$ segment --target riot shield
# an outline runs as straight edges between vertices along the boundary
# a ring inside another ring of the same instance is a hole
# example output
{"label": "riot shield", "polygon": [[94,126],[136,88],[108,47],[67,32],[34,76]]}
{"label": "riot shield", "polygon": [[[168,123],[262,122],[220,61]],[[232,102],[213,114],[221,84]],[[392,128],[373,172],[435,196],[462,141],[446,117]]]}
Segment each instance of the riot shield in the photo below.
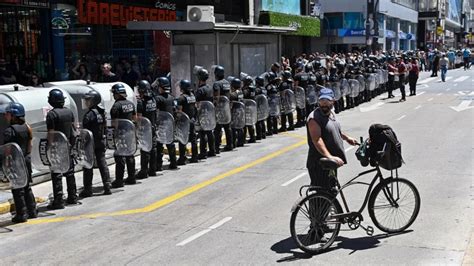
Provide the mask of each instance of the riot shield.
{"label": "riot shield", "polygon": [[295,93],[296,105],[299,109],[304,109],[306,105],[306,94],[304,88],[300,87],[296,87],[295,89]]}
{"label": "riot shield", "polygon": [[8,188],[17,189],[22,188],[26,186],[28,181],[28,170],[25,161],[24,156],[20,147],[15,143],[9,143],[0,146],[0,158],[2,170],[5,178],[8,180],[9,184]]}
{"label": "riot shield", "polygon": [[308,85],[307,90],[307,98],[308,104],[313,105],[317,103],[318,97],[318,93],[316,92],[316,88],[312,85]]}
{"label": "riot shield", "polygon": [[350,87],[349,87],[346,79],[343,79],[339,82],[332,82],[332,86],[331,88],[334,92],[334,96],[336,101],[340,100],[342,96],[345,96],[349,94],[350,92]]}
{"label": "riot shield", "polygon": [[388,81],[388,75],[389,77],[388,71],[384,69],[383,72],[384,79],[384,83],[387,83]]}
{"label": "riot shield", "polygon": [[267,119],[269,115],[269,105],[267,97],[264,95],[257,95],[255,99],[257,104],[257,120],[260,121]]}
{"label": "riot shield", "polygon": [[378,88],[380,85],[380,81],[378,75],[379,74],[373,74],[376,76],[375,79],[375,83],[374,90]]}
{"label": "riot shield", "polygon": [[133,156],[137,148],[135,129],[135,126],[132,121],[125,119],[116,119],[111,121],[111,127],[107,128],[107,144],[108,148],[115,151],[113,156]]}
{"label": "riot shield", "polygon": [[176,116],[175,125],[175,139],[179,141],[181,144],[185,145],[187,144],[189,140],[189,136],[190,126],[191,121],[187,114],[183,112],[179,112]]}
{"label": "riot shield", "polygon": [[370,74],[367,79],[368,85],[368,89],[371,91],[375,90],[376,86],[376,76],[374,74]]}
{"label": "riot shield", "polygon": [[208,101],[201,101],[202,102],[199,102],[197,108],[198,106],[197,112],[198,110],[198,120],[199,126],[202,130],[207,131],[213,130],[216,126],[216,120],[215,109],[214,104]]}
{"label": "riot shield", "polygon": [[136,135],[138,143],[138,148],[146,152],[150,152],[152,150],[153,146],[153,126],[148,118],[144,117],[140,117],[137,119],[136,126]]}
{"label": "riot shield", "polygon": [[162,144],[169,144],[173,143],[174,139],[174,130],[175,122],[173,117],[169,112],[163,111],[157,111],[158,113],[157,125],[156,129],[157,141]]}
{"label": "riot shield", "polygon": [[248,99],[244,99],[245,109],[245,122],[247,126],[252,126],[256,124],[257,122],[257,104],[254,100]]}
{"label": "riot shield", "polygon": [[94,165],[95,154],[94,151],[94,140],[92,132],[86,129],[81,129],[79,135],[76,139],[76,142],[73,149],[73,155],[78,164],[85,168],[92,169]]}
{"label": "riot shield", "polygon": [[231,110],[232,116],[231,128],[237,129],[241,129],[245,127],[246,123],[245,122],[245,114],[246,112],[244,103],[235,101],[233,101]]}
{"label": "riot shield", "polygon": [[289,114],[293,112],[296,108],[296,100],[295,95],[293,91],[289,89],[287,89],[283,91],[281,97],[281,112],[285,114]]}
{"label": "riot shield", "polygon": [[216,105],[215,109],[216,117],[216,123],[219,124],[223,125],[227,124],[231,122],[231,116],[230,103],[229,99],[225,96],[218,96],[216,100]]}
{"label": "riot shield", "polygon": [[362,75],[358,75],[357,78],[356,78],[359,83],[359,88],[360,92],[364,91],[366,90],[368,85],[366,85],[366,80],[364,76]]}
{"label": "riot shield", "polygon": [[380,69],[378,69],[376,70],[379,84],[384,84],[384,82],[383,71]]}
{"label": "riot shield", "polygon": [[269,95],[268,101],[269,105],[269,115],[272,116],[276,116],[280,115],[280,96],[276,94],[277,95]]}
{"label": "riot shield", "polygon": [[49,132],[34,132],[33,136],[31,157],[33,168],[37,170],[49,170],[54,173],[66,173],[70,167],[70,152],[68,139],[62,132],[54,131]]}
{"label": "riot shield", "polygon": [[357,97],[359,95],[360,89],[360,83],[355,79],[349,79],[348,81],[349,85],[351,88],[351,97]]}

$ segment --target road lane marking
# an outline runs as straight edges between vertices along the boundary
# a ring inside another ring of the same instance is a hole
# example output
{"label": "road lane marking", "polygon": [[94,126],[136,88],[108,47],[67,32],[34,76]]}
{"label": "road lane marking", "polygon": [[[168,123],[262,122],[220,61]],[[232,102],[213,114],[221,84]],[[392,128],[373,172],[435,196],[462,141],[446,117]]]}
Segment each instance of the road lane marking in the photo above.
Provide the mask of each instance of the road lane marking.
{"label": "road lane marking", "polygon": [[413,97],[415,97],[425,94],[423,93],[427,93],[424,91],[419,93],[418,93]]}
{"label": "road lane marking", "polygon": [[18,226],[26,224],[32,225],[33,224],[39,224],[52,223],[85,219],[92,219],[102,217],[109,217],[145,213],[151,212],[168,205],[180,199],[215,183],[225,178],[242,172],[272,159],[302,146],[306,144],[307,140],[303,140],[296,143],[276,151],[254,161],[228,171],[212,178],[191,186],[174,194],[141,208],[118,211],[87,214],[74,216],[67,216],[51,218],[37,219],[31,219],[26,223],[18,224]]}
{"label": "road lane marking", "polygon": [[436,79],[438,78],[436,77],[430,77],[428,78],[427,78],[419,82],[418,84],[422,84],[427,83]]}
{"label": "road lane marking", "polygon": [[406,115],[403,115],[397,119],[399,121],[406,117]]}
{"label": "road lane marking", "polygon": [[223,219],[215,224],[211,226],[207,229],[203,230],[192,236],[184,240],[176,245],[177,246],[183,246],[189,243],[206,234],[214,230],[223,225],[232,219],[232,217],[227,217]]}
{"label": "road lane marking", "polygon": [[423,105],[419,105],[413,109],[417,110],[420,109],[422,106]]}
{"label": "road lane marking", "polygon": [[454,77],[448,76],[450,77],[446,77],[445,80],[447,81],[452,79]]}
{"label": "road lane marking", "polygon": [[426,101],[431,101],[435,98],[430,98]]}
{"label": "road lane marking", "polygon": [[352,147],[348,147],[346,150],[345,148],[345,152],[347,152],[355,148],[355,146],[350,146]]}
{"label": "road lane marking", "polygon": [[301,174],[288,181],[281,185],[283,187],[285,187],[299,179],[307,174],[308,173],[301,173]]}
{"label": "road lane marking", "polygon": [[469,78],[469,76],[462,76],[454,80],[454,82],[461,82]]}

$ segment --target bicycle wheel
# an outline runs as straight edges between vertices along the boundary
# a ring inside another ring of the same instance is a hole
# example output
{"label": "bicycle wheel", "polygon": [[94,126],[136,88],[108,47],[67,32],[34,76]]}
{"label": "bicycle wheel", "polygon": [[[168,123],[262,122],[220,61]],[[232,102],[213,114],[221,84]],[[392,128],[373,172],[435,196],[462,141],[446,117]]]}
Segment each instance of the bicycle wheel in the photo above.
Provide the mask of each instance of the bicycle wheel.
{"label": "bicycle wheel", "polygon": [[371,194],[368,205],[368,211],[371,218],[376,227],[385,232],[390,233],[402,232],[410,226],[415,220],[419,212],[420,206],[420,196],[414,184],[405,179],[398,178],[394,179],[390,179],[385,182],[378,184],[374,189]]}
{"label": "bicycle wheel", "polygon": [[338,234],[341,226],[339,221],[331,217],[331,215],[342,213],[342,210],[338,201],[325,193],[316,192],[304,198],[298,203],[291,216],[290,223],[290,227],[291,235],[298,247],[302,250],[310,254],[316,254],[321,252],[331,246]]}

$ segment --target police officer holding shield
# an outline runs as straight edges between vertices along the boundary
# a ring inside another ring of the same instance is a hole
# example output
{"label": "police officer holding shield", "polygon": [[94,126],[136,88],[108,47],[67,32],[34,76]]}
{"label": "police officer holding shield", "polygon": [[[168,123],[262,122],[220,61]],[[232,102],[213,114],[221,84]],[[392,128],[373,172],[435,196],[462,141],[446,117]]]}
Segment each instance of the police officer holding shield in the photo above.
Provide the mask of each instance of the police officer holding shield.
{"label": "police officer holding shield", "polygon": [[157,122],[157,105],[151,89],[151,86],[147,80],[141,80],[138,84],[138,90],[139,96],[137,100],[137,116],[140,117],[142,116],[146,118],[151,122],[152,128],[152,147],[151,151],[147,152],[143,150],[140,151],[141,159],[141,168],[137,175],[136,174],[136,179],[144,179],[150,176],[156,176],[156,166],[157,146],[155,126]]}
{"label": "police officer holding shield", "polygon": [[[48,132],[55,131],[61,132],[66,136],[70,143],[70,147],[74,146],[75,140],[76,129],[74,124],[75,122],[74,114],[71,110],[64,107],[65,99],[62,91],[58,89],[53,89],[49,92],[48,103],[54,108],[46,114],[46,123]],[[63,174],[66,178],[68,195],[66,202],[69,204],[77,204],[78,199],[74,172],[74,162],[71,154],[70,158],[64,158],[70,161],[70,165],[69,170],[65,173],[51,173],[51,176],[53,188],[53,195],[54,197],[53,202],[48,205],[49,209],[64,209],[62,178]]]}
{"label": "police officer holding shield", "polygon": [[[309,81],[309,74],[303,71],[304,68],[302,64],[299,64],[296,70],[296,73],[294,77],[294,87],[302,87],[305,91],[305,96],[306,94],[306,89],[308,85]],[[305,123],[306,117],[306,112],[305,108],[299,108],[297,105],[296,109],[297,113],[297,121],[295,125],[297,128],[305,126],[306,122]]]}
{"label": "police officer holding shield", "polygon": [[[160,77],[157,82],[158,86],[158,94],[155,98],[158,110],[163,112],[167,112],[173,116],[175,111],[175,101],[174,97],[170,94],[171,92],[170,84],[169,80],[165,77]],[[177,165],[176,150],[174,143],[166,144],[170,161],[169,169],[174,170],[178,169]],[[162,171],[163,159],[162,161],[163,155],[163,149],[164,151],[163,143],[158,142],[157,147],[157,163],[156,167],[157,171]]]}
{"label": "police officer holding shield", "polygon": [[31,164],[31,156],[30,158],[31,149],[32,131],[29,125],[25,121],[25,110],[23,105],[19,103],[10,103],[6,109],[6,119],[11,125],[3,131],[4,138],[4,142],[8,143],[12,142],[18,144],[25,158],[25,161],[27,168],[28,179],[27,184],[24,188],[12,189],[13,198],[15,206],[15,215],[12,219],[12,222],[17,223],[26,222],[28,218],[36,218],[37,214],[36,203],[34,195],[30,186],[30,182],[32,182],[31,171],[32,171]]}
{"label": "police officer holding shield", "polygon": [[[265,81],[264,77],[260,76],[259,76],[255,78],[256,86],[256,95],[263,95],[267,96],[267,91],[265,87]],[[266,121],[262,120],[257,122],[256,127],[256,140],[266,139],[266,129],[265,122]]]}
{"label": "police officer holding shield", "polygon": [[[196,102],[196,98],[194,94],[191,89],[191,82],[188,80],[181,80],[179,84],[182,93],[180,97],[177,98],[178,111],[183,112],[188,116],[190,120],[189,135],[189,140],[188,140],[191,144],[191,150],[192,156],[189,162],[192,163],[198,163],[198,151],[196,135],[195,129],[195,125],[197,113]],[[179,142],[179,158],[177,162],[178,165],[186,165],[186,145]]]}
{"label": "police officer holding shield", "polygon": [[[213,89],[208,85],[207,86],[207,81],[209,77],[209,74],[207,70],[202,68],[203,69],[198,70],[197,74],[198,82],[198,87],[196,91],[196,101],[199,102],[204,101],[208,101],[212,103],[214,102],[214,96],[213,98],[214,93]],[[211,157],[216,156],[215,149],[216,151],[215,143],[215,139],[214,135],[212,131],[205,131],[201,129],[199,132],[200,144],[200,153],[197,159],[206,159],[207,157]],[[209,146],[209,153],[207,150],[207,146]]]}
{"label": "police officer holding shield", "polygon": [[[253,84],[252,85],[253,81],[252,77],[248,76],[246,76],[243,81],[243,85],[244,84],[242,88],[243,98],[255,101],[256,93],[256,88]],[[246,125],[243,130],[244,143],[246,140],[247,131],[249,134],[249,138],[248,143],[256,143],[255,128],[253,125]]]}
{"label": "police officer holding shield", "polygon": [[[230,84],[224,77],[225,74],[224,67],[220,66],[217,66],[214,71],[216,81],[214,82],[213,87],[214,93],[214,97],[225,96],[230,100]],[[215,144],[215,148],[216,154],[220,154],[220,148],[222,136],[222,130],[223,128],[225,133],[226,139],[226,145],[223,151],[231,151],[233,148],[231,142],[232,138],[233,139],[231,127],[230,128],[230,122],[227,124],[221,124],[217,123],[214,130]]]}
{"label": "police officer holding shield", "polygon": [[[231,88],[230,101],[233,102],[242,102],[244,97],[244,96],[241,90],[242,83],[240,79],[236,78],[234,78],[231,82]],[[233,137],[234,137],[232,142],[234,147],[244,147],[245,137],[243,128],[232,128],[233,132]]]}
{"label": "police officer holding shield", "polygon": [[[83,96],[83,105],[89,109],[84,115],[83,122],[83,128],[91,131],[94,139],[94,151],[95,159],[101,175],[103,184],[104,195],[108,195],[112,194],[110,189],[111,187],[110,173],[105,159],[106,143],[106,122],[105,111],[101,106],[101,101],[102,101],[100,93],[94,90],[91,90]],[[83,168],[83,176],[84,190],[78,195],[83,198],[92,196],[92,191],[93,169]]]}
{"label": "police officer holding shield", "polygon": [[[285,132],[288,130],[294,130],[294,125],[293,114],[292,112],[288,114],[282,113],[281,116],[281,127],[278,132]],[[281,93],[287,89],[291,89],[293,86],[293,81],[291,78],[292,75],[290,71],[284,71],[282,75],[283,80],[282,81],[278,88],[278,89],[283,100],[283,94]],[[289,126],[286,125],[287,121],[288,121]]]}
{"label": "police officer holding shield", "polygon": [[[276,96],[279,94],[278,87],[279,80],[274,72],[269,72],[267,77],[268,81],[268,84],[266,88],[267,92],[267,93],[269,97]],[[267,131],[266,136],[270,136],[274,134],[278,134],[278,115],[273,115],[271,113],[267,119]]]}
{"label": "police officer holding shield", "polygon": [[[111,91],[115,100],[115,102],[110,111],[111,117],[112,120],[117,119],[123,119],[128,120],[133,122],[136,117],[136,112],[134,104],[130,101],[126,99],[127,95],[125,86],[119,83],[113,85]],[[127,172],[128,176],[125,180],[125,184],[136,184],[135,173],[135,159],[133,155],[131,156],[114,156],[115,162],[115,181],[112,182],[112,188],[119,188],[124,186],[124,178],[125,164],[127,167]]]}

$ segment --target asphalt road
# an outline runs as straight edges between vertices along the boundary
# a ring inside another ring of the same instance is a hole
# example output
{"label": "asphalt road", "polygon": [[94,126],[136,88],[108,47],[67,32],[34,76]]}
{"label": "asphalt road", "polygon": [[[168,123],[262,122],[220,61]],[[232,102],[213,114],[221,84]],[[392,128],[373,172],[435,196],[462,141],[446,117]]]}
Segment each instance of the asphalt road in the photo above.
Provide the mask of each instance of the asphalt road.
{"label": "asphalt road", "polygon": [[[307,149],[305,128],[271,137],[265,140],[207,160],[202,163],[184,166],[178,171],[166,171],[161,175],[118,190],[112,196],[98,196],[82,200],[82,204],[57,211],[43,211],[39,219],[30,220],[28,224],[12,225],[8,222],[9,216],[1,216],[0,239],[0,264],[122,264],[145,265],[276,264],[280,262],[307,264],[383,265],[388,264],[447,264],[458,265],[472,263],[471,231],[473,227],[473,120],[474,78],[473,71],[454,70],[447,73],[450,78],[445,84],[436,79],[421,79],[417,97],[407,97],[407,102],[399,103],[398,97],[388,100],[380,97],[351,110],[337,114],[344,131],[355,137],[367,137],[369,126],[375,122],[392,125],[401,143],[406,164],[400,169],[400,175],[412,181],[420,192],[422,203],[418,218],[406,233],[388,236],[376,228],[373,236],[368,236],[363,230],[349,231],[345,226],[329,252],[311,257],[296,248],[290,236],[289,225],[291,207],[298,198],[298,189],[310,181],[305,166]],[[363,169],[355,157],[353,149],[346,152],[350,162],[339,171],[340,181],[344,183]],[[365,186],[356,186],[345,191],[351,207],[356,208],[365,195]],[[50,190],[50,182],[33,187],[37,196],[47,196]],[[364,225],[373,225],[366,211]],[[100,177],[94,180],[100,187]]]}

